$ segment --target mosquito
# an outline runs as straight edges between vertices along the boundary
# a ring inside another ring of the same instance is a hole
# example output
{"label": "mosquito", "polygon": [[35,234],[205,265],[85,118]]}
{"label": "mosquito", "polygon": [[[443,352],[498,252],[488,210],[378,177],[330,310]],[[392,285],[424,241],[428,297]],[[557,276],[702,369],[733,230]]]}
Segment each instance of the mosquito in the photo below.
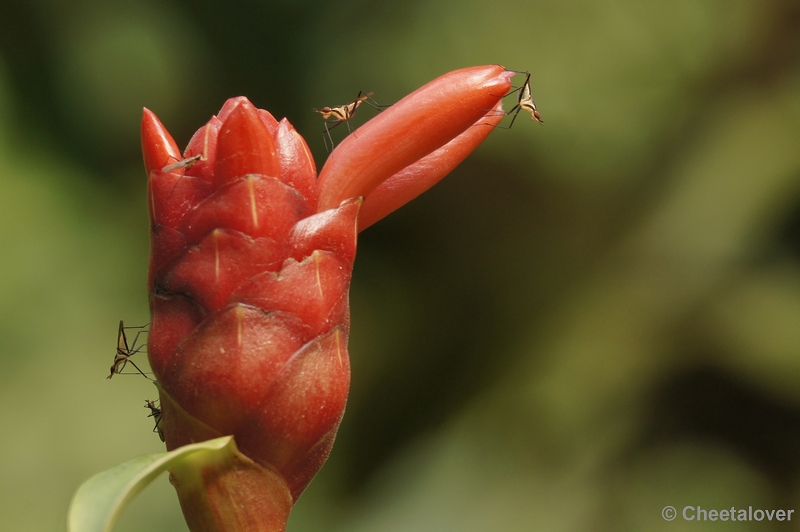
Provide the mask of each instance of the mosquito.
{"label": "mosquito", "polygon": [[[355,114],[358,108],[362,103],[366,103],[376,109],[381,110],[388,106],[382,106],[370,97],[375,93],[371,92],[367,93],[359,91],[357,98],[350,103],[336,107],[324,107],[321,109],[312,109],[316,112],[322,115],[325,121],[325,132],[331,143],[331,150],[334,148],[334,142],[329,131],[345,122],[349,132],[353,133],[350,128],[349,121]],[[331,122],[326,121],[331,117],[335,119]],[[334,124],[329,127],[329,123]],[[325,135],[323,135],[323,140],[325,139]],[[325,145],[327,147],[327,141]]]}
{"label": "mosquito", "polygon": [[202,154],[198,154],[178,161],[174,163],[167,165],[162,168],[162,172],[168,173],[173,172],[177,170],[183,169],[187,169],[187,170],[193,166],[202,158]]}
{"label": "mosquito", "polygon": [[184,168],[184,171],[176,181],[170,193],[170,197],[171,197],[180,181],[184,176],[186,171],[194,166],[199,161],[204,159],[202,154],[199,154],[183,159],[171,164],[164,166],[161,171],[165,173],[170,173]]}
{"label": "mosquito", "polygon": [[[147,325],[136,327],[125,327],[122,320],[120,320],[118,336],[118,343],[114,361],[110,369],[110,373],[107,379],[111,379],[116,374],[121,374],[126,365],[129,363],[142,375],[147,379],[151,380],[130,358],[141,350],[143,346],[137,346],[138,339],[141,334],[149,331],[143,330]],[[133,342],[129,347],[125,330],[127,329],[140,329],[134,338]]]}
{"label": "mosquito", "polygon": [[518,92],[518,98],[517,103],[514,107],[504,114],[507,116],[513,113],[514,115],[510,124],[508,127],[498,126],[494,126],[506,129],[510,129],[522,109],[531,114],[531,120],[536,121],[543,125],[544,123],[533,99],[530,84],[531,72],[523,71],[510,70],[508,71],[527,75],[523,85],[513,90],[504,96],[504,98]]}
{"label": "mosquito", "polygon": [[164,442],[165,440],[163,430],[160,426],[162,419],[162,412],[160,408],[155,404],[155,401],[145,400],[145,408],[148,408],[151,412],[148,417],[154,417],[155,424],[153,432],[157,433],[161,441]]}

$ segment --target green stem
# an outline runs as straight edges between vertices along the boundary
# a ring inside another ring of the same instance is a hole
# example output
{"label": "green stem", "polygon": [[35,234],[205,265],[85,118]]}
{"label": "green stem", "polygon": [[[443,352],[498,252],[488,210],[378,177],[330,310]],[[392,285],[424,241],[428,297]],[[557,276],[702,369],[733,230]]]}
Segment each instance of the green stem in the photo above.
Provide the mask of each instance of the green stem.
{"label": "green stem", "polygon": [[[185,518],[191,532],[284,532],[294,500],[286,483],[280,474],[257,463],[236,449],[233,453],[191,455],[170,468],[170,481],[176,489]],[[181,409],[164,390],[159,387],[162,408],[164,413],[163,426],[168,446],[171,442],[171,435],[177,423],[193,423],[201,427],[206,426]],[[209,426],[206,431],[209,438],[215,437]]]}
{"label": "green stem", "polygon": [[221,456],[189,458],[170,470],[170,481],[176,489],[187,524],[192,532],[284,532],[293,502],[291,495],[283,479],[277,474],[257,464],[238,451],[232,454]]}

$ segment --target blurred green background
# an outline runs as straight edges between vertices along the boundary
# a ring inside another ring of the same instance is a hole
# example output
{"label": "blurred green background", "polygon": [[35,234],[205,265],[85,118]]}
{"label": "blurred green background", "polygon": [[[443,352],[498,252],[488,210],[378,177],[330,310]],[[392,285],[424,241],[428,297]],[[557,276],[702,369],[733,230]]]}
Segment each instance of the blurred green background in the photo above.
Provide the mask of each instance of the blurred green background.
{"label": "blurred green background", "polygon": [[[134,456],[163,449],[142,405],[157,393],[144,379],[129,376],[106,381],[120,318],[135,326],[149,321],[145,280],[148,246],[145,182],[138,137],[142,106],[155,110],[181,146],[231,96],[246,95],[257,105],[293,122],[323,164],[322,122],[311,108],[347,103],[362,89],[388,104],[449,69],[492,63],[532,72],[532,91],[546,124],[543,128],[521,115],[511,130],[497,130],[468,160],[432,191],[361,234],[352,290],[352,394],[332,457],[295,507],[289,531],[701,531],[720,524],[661,520],[664,505],[800,509],[800,4],[789,0],[449,1],[421,0],[387,3],[352,0],[196,1],[4,0],[0,6],[0,369],[0,529],[18,532],[63,530],[70,496],[85,478]],[[117,530],[185,531],[174,491],[164,477],[128,510]],[[737,523],[737,530],[800,529],[798,513],[790,524]],[[375,111],[364,107],[354,121],[359,125]]]}

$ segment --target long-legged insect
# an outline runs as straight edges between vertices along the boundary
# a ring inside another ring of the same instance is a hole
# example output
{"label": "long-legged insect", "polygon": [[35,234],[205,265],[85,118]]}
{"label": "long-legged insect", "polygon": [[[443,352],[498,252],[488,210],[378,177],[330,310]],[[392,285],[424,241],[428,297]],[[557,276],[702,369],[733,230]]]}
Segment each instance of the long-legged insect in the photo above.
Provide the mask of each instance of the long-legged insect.
{"label": "long-legged insect", "polygon": [[191,169],[199,160],[205,160],[202,153],[183,159],[171,164],[167,165],[162,168],[162,172],[168,173],[183,169],[184,171],[176,181],[170,193],[170,197],[174,192],[178,184],[185,174],[186,170]]}
{"label": "long-legged insect", "polygon": [[[350,103],[336,107],[324,107],[321,109],[314,109],[315,112],[320,113],[325,121],[325,134],[323,134],[323,141],[326,133],[331,145],[331,150],[333,149],[334,143],[330,133],[330,130],[344,123],[348,126],[348,131],[352,133],[350,128],[349,121],[355,114],[358,108],[362,103],[366,103],[376,109],[381,110],[387,106],[382,106],[370,97],[375,93],[371,92],[367,93],[359,91],[357,98]],[[335,119],[331,122],[326,121],[331,117]],[[325,144],[327,150],[327,140]]]}
{"label": "long-legged insect", "polygon": [[521,110],[531,113],[531,121],[537,121],[543,125],[544,123],[533,99],[530,84],[530,80],[531,74],[526,71],[521,71],[509,70],[520,74],[525,74],[526,78],[523,85],[513,90],[503,97],[509,96],[517,92],[518,96],[517,104],[505,114],[507,115],[514,114],[511,122],[507,128],[500,126],[495,126],[511,130],[513,124]]}
{"label": "long-legged insect", "polygon": [[198,154],[178,161],[174,163],[167,165],[162,168],[162,172],[169,173],[183,168],[188,169],[195,165],[202,157],[202,154]]}
{"label": "long-legged insect", "polygon": [[157,433],[161,441],[164,442],[165,440],[164,434],[160,424],[162,420],[162,412],[160,408],[156,405],[154,401],[145,400],[145,408],[148,408],[151,412],[148,417],[154,417],[155,424],[153,432]]}
{"label": "long-legged insect", "polygon": [[[110,373],[106,379],[112,378],[114,374],[121,374],[126,365],[129,363],[142,375],[147,379],[151,380],[130,358],[141,350],[142,346],[137,347],[138,338],[142,334],[148,332],[144,329],[147,325],[136,327],[124,327],[123,321],[120,320],[118,336],[118,343],[114,361],[110,369]],[[129,347],[125,330],[127,329],[140,329],[134,338],[133,342]]]}

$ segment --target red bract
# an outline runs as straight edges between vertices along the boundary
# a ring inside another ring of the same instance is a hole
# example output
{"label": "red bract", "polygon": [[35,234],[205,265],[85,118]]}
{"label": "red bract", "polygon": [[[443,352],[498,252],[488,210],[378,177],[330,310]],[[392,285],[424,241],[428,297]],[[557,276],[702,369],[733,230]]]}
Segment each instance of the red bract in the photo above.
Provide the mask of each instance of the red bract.
{"label": "red bract", "polygon": [[[305,142],[285,119],[280,122],[242,97],[228,100],[219,113],[194,135],[183,155],[154,114],[145,109],[142,130],[144,158],[149,177],[149,202],[151,221],[151,258],[148,278],[152,319],[147,351],[160,388],[163,430],[168,449],[232,433],[242,454],[241,464],[209,467],[199,484],[172,474],[191,530],[281,530],[289,509],[328,456],[345,406],[350,378],[347,340],[349,329],[348,293],[358,229],[368,226],[433,185],[473,150],[501,119],[500,100],[509,90],[511,73],[494,64],[452,72],[424,86],[373,119],[335,148],[317,181],[315,166]],[[200,155],[195,164],[173,165],[178,160]]]}

